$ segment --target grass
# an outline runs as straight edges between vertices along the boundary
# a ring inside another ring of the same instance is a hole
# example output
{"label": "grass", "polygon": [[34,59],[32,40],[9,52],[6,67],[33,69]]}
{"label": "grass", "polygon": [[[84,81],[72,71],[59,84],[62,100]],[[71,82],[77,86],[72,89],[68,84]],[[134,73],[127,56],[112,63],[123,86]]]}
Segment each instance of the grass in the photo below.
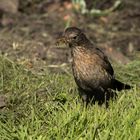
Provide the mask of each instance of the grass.
{"label": "grass", "polygon": [[123,66],[115,65],[116,76],[123,81],[128,83],[132,83],[134,87],[132,90],[120,92],[116,101],[110,101],[108,109],[103,106],[99,106],[96,104],[85,108],[82,103],[77,93],[76,86],[73,79],[72,75],[56,74],[51,74],[46,70],[41,74],[33,73],[30,71],[25,69],[24,67],[13,62],[8,59],[1,56],[0,67],[1,80],[0,81],[0,94],[7,96],[7,107],[0,109],[0,140],[64,140],[90,140],[97,139],[106,140],[110,139],[115,140],[136,140],[140,139],[140,88],[138,87],[140,74],[140,61],[134,61],[127,65]]}

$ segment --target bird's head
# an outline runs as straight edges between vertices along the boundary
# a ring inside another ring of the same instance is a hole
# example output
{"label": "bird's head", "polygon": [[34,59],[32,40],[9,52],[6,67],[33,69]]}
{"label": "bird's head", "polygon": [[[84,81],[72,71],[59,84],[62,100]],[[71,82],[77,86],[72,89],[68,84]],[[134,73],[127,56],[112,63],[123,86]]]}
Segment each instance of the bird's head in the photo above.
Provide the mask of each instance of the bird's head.
{"label": "bird's head", "polygon": [[70,27],[66,28],[64,32],[62,37],[58,39],[58,41],[56,42],[61,43],[69,44],[70,47],[72,47],[82,44],[82,43],[86,38],[86,36],[84,34],[79,28],[75,27]]}

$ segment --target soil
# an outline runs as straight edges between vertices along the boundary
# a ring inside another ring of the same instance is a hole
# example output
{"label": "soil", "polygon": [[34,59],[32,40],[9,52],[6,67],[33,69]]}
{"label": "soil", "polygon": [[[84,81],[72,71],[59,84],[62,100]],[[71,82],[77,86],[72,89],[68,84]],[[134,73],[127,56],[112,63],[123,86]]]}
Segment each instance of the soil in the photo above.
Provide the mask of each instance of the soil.
{"label": "soil", "polygon": [[[121,2],[121,6],[105,15],[101,15],[81,14],[79,9],[80,5],[73,5],[71,1],[65,0],[55,0],[49,1],[44,0],[40,1],[36,0],[34,2],[26,1],[20,1],[19,3],[18,12],[11,14],[7,12],[3,11],[1,15],[0,24],[0,53],[6,56],[13,61],[25,65],[29,69],[42,71],[43,69],[48,67],[58,69],[58,68],[65,72],[66,72],[65,66],[71,61],[70,55],[68,47],[64,46],[58,47],[55,44],[56,40],[62,33],[67,26],[76,26],[84,30],[88,37],[100,47],[108,56],[111,60],[120,63],[125,64],[137,58],[140,59],[140,0],[122,0]],[[97,7],[103,10],[113,5],[109,1],[105,2],[104,0],[104,5],[98,4]]]}

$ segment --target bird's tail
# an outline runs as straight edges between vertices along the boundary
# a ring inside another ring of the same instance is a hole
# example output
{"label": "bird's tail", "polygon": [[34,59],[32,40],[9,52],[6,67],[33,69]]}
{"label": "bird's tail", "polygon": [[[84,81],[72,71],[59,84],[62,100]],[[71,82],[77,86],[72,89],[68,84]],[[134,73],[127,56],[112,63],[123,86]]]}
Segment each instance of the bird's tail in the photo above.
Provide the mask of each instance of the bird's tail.
{"label": "bird's tail", "polygon": [[112,84],[113,82],[112,87],[112,89],[120,91],[124,89],[129,89],[133,88],[129,85],[123,83],[115,79],[113,79]]}

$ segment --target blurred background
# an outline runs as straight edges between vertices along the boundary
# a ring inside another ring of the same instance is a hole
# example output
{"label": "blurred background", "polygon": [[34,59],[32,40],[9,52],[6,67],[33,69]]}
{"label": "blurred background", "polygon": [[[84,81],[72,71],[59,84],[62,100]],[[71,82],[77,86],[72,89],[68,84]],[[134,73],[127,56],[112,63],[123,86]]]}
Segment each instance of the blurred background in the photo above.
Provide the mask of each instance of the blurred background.
{"label": "blurred background", "polygon": [[117,63],[126,64],[135,59],[140,59],[140,1],[138,0],[73,0],[6,0],[0,0],[0,54],[6,56],[11,60],[23,65],[29,69],[40,71],[47,67],[57,70],[61,69],[66,72],[65,67],[70,60],[70,56],[68,47],[64,46],[57,47],[55,44],[56,40],[62,33],[66,27],[71,26],[76,26],[82,29],[92,41],[96,43],[108,56],[113,62]]}

